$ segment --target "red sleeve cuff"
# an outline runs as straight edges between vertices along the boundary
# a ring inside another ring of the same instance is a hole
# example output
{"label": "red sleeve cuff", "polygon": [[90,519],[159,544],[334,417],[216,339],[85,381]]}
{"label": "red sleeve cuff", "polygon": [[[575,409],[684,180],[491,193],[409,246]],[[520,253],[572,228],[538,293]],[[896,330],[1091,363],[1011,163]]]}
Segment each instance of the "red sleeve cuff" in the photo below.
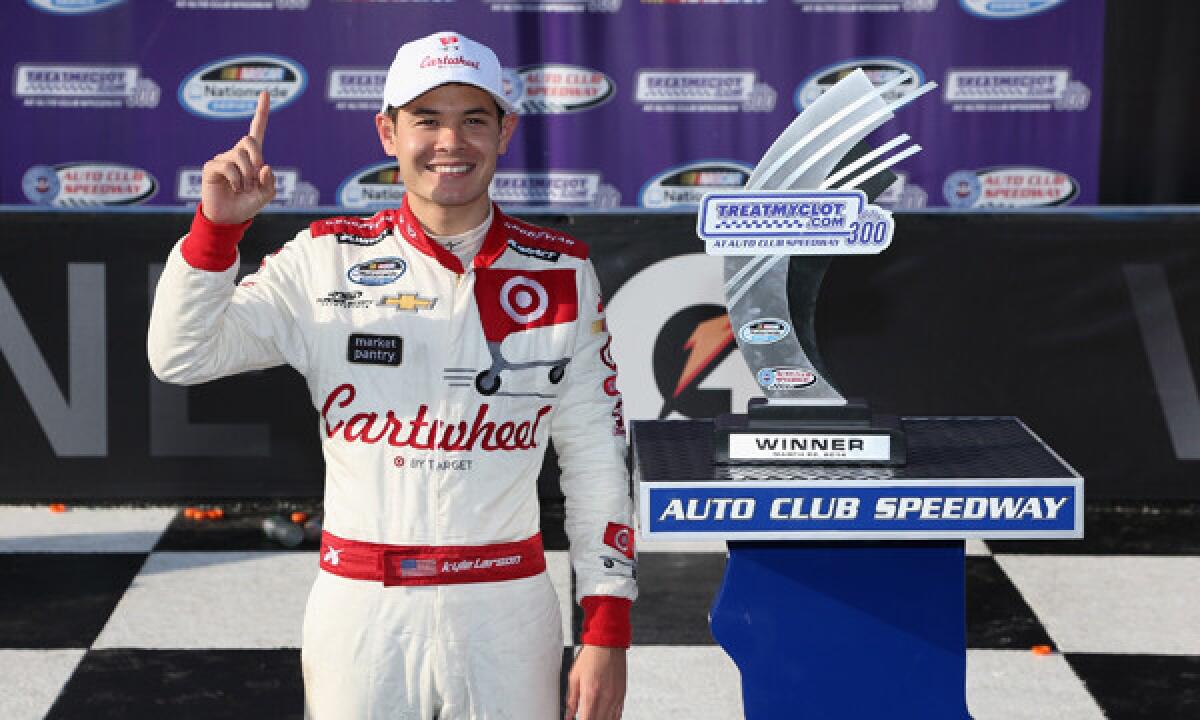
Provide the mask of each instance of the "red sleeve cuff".
{"label": "red sleeve cuff", "polygon": [[588,596],[581,599],[581,603],[584,613],[581,641],[586,645],[623,648],[630,648],[632,632],[630,619],[632,600],[611,596]]}
{"label": "red sleeve cuff", "polygon": [[204,216],[202,208],[198,206],[189,231],[181,246],[181,253],[185,261],[194,268],[211,272],[223,272],[235,263],[237,256],[237,245],[253,220],[238,224],[216,224]]}

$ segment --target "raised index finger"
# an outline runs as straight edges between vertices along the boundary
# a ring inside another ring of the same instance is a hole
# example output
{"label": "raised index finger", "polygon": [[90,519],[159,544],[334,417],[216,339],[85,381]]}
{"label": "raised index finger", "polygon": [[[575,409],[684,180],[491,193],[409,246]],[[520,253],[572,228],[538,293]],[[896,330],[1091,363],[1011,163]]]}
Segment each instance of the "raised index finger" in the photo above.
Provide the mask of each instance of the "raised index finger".
{"label": "raised index finger", "polygon": [[265,134],[270,106],[270,94],[266,91],[262,91],[259,95],[255,112],[250,125],[249,136],[255,139],[261,147]]}

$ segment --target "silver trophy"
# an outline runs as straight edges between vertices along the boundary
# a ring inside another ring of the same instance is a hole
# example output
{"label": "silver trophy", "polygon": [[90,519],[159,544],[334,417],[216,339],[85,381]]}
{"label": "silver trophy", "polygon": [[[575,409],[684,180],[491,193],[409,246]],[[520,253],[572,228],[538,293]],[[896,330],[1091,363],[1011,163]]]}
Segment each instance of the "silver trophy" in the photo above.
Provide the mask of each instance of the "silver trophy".
{"label": "silver trophy", "polygon": [[764,154],[742,191],[706,194],[701,203],[696,226],[709,254],[724,255],[725,296],[735,339],[765,396],[751,401],[747,414],[717,417],[716,461],[731,463],[904,464],[905,442],[897,418],[873,414],[864,401],[849,401],[830,379],[816,346],[814,312],[821,281],[833,255],[878,254],[890,244],[895,225],[889,212],[869,203],[896,180],[889,168],[920,151],[905,133],[871,150],[863,138],[893,117],[893,112],[937,86],[931,82],[903,95],[900,88],[914,84],[909,72],[876,87],[860,69],[846,76],[797,117]]}

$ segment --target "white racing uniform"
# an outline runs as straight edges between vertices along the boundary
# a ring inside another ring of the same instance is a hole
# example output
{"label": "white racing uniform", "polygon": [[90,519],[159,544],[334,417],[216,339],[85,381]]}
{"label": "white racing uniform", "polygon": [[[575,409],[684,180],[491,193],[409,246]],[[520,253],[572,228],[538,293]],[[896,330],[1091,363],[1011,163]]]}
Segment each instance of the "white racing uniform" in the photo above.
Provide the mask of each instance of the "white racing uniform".
{"label": "white racing uniform", "polygon": [[557,717],[563,643],[557,597],[546,574],[540,541],[537,479],[547,443],[552,438],[558,453],[577,599],[584,608],[583,644],[628,647],[630,602],[637,596],[623,422],[598,283],[584,244],[564,234],[515,220],[494,209],[493,221],[470,268],[426,236],[406,205],[368,218],[337,218],[315,222],[236,286],[236,244],[246,226],[213,225],[198,212],[190,233],[172,251],[156,293],[147,342],[153,372],[168,382],[189,384],[287,363],[305,376],[315,408],[326,467],[325,519],[320,572],[306,607],[302,656],[309,718],[513,718],[523,720]]}

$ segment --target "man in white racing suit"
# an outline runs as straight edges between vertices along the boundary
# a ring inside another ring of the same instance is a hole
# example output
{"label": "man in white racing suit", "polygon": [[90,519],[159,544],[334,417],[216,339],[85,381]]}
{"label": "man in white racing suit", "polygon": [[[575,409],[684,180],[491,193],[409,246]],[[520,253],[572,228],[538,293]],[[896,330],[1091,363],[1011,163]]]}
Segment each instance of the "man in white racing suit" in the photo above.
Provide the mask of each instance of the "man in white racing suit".
{"label": "man in white racing suit", "polygon": [[287,363],[304,375],[314,404],[326,467],[325,520],[319,572],[305,611],[302,657],[308,718],[539,719],[557,717],[563,642],[558,600],[547,574],[539,529],[537,478],[546,446],[552,438],[559,457],[577,599],[584,610],[582,644],[568,679],[567,717],[619,719],[624,698],[635,568],[622,415],[600,291],[586,246],[567,235],[512,219],[493,205],[486,190],[518,122],[515,109],[504,97],[500,64],[490,49],[448,31],[403,45],[389,72],[377,130],[384,149],[395,158],[407,191],[402,206],[367,218],[336,218],[315,222],[237,285],[238,242],[256,213],[274,197],[274,176],[262,153],[270,100],[262,93],[248,136],[204,165],[202,199],[189,232],[172,251],[157,290],[147,342],[152,369],[163,380],[184,385]]}

